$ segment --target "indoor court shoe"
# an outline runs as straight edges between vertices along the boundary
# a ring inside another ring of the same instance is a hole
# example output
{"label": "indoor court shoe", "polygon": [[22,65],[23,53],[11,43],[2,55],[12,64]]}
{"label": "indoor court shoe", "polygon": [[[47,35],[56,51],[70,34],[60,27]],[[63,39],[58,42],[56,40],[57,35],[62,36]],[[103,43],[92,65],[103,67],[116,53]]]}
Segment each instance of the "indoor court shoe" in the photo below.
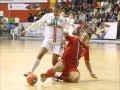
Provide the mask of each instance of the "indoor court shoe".
{"label": "indoor court shoe", "polygon": [[44,82],[47,78],[43,72],[40,76],[41,77],[41,81]]}
{"label": "indoor court shoe", "polygon": [[61,80],[60,76],[57,76],[57,75],[51,78],[53,79],[51,80],[56,81],[60,81]]}

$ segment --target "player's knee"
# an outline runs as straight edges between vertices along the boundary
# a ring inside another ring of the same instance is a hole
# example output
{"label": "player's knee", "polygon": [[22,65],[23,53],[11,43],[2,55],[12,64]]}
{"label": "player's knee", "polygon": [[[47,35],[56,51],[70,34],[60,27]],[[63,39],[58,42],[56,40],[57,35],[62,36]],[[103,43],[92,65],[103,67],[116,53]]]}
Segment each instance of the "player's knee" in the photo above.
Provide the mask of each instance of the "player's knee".
{"label": "player's knee", "polygon": [[77,76],[72,76],[71,78],[71,82],[76,83],[79,81],[79,77]]}
{"label": "player's knee", "polygon": [[58,61],[59,60],[53,60],[52,63],[53,66],[55,66]]}
{"label": "player's knee", "polygon": [[44,55],[44,54],[48,52],[46,51],[40,51],[37,57],[37,59],[41,59]]}
{"label": "player's knee", "polygon": [[75,83],[79,81],[80,75],[80,73],[78,72],[71,72],[70,74],[70,78],[71,82]]}

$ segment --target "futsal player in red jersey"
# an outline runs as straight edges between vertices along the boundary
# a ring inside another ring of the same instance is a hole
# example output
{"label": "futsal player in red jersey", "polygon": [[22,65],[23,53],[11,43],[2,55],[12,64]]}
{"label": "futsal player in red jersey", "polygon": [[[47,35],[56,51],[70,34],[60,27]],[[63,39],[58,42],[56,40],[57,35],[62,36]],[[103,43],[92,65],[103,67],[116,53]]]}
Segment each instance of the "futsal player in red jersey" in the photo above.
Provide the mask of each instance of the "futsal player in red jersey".
{"label": "futsal player in red jersey", "polygon": [[80,73],[78,69],[77,68],[79,64],[79,61],[81,57],[84,57],[85,63],[88,70],[91,76],[91,77],[96,78],[97,78],[93,72],[92,71],[91,66],[89,62],[89,45],[88,47],[87,43],[90,39],[91,38],[91,34],[89,33],[83,33],[81,37],[75,36],[69,36],[67,32],[64,32],[65,37],[68,42],[69,40],[69,42],[66,47],[64,51],[64,53],[60,60],[57,62],[55,66],[49,69],[46,73],[42,73],[41,76],[41,81],[44,82],[47,78],[52,77],[54,77],[56,72],[63,72],[61,76],[58,78],[60,79],[67,82],[78,82],[80,77]]}

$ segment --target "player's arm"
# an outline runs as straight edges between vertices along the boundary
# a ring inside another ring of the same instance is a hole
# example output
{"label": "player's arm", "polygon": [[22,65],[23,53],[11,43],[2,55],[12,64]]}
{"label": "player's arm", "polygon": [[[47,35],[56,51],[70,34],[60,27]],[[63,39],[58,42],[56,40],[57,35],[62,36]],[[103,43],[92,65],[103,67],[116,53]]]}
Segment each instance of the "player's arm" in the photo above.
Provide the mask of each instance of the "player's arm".
{"label": "player's arm", "polygon": [[89,61],[89,47],[88,49],[84,56],[85,62],[85,64],[90,74],[90,76],[97,79],[98,78],[94,75],[97,75],[93,73],[90,62]]}
{"label": "player's arm", "polygon": [[73,19],[70,23],[70,27],[71,25],[74,30],[75,30],[75,25],[74,27],[75,20]]}
{"label": "player's arm", "polygon": [[33,27],[35,27],[39,25],[42,25],[46,20],[46,15],[44,15],[41,19],[37,21],[30,26],[28,28],[21,32],[22,35],[23,33],[23,35]]}
{"label": "player's arm", "polygon": [[95,77],[96,73],[95,75],[92,71],[91,65],[89,61],[85,61],[86,66],[90,74],[90,76],[97,79],[96,75]]}

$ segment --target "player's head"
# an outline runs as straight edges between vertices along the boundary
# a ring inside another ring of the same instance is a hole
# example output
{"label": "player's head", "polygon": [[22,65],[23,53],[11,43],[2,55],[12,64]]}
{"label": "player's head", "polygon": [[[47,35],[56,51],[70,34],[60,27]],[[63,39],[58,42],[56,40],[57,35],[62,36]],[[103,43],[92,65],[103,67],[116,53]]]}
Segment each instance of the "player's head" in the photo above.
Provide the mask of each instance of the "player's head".
{"label": "player's head", "polygon": [[60,15],[64,17],[66,16],[65,11],[61,11]]}
{"label": "player's head", "polygon": [[85,44],[91,39],[91,33],[87,32],[84,32],[80,37],[80,41]]}
{"label": "player's head", "polygon": [[73,13],[70,13],[69,16],[70,19],[73,18]]}
{"label": "player's head", "polygon": [[59,16],[61,7],[60,6],[59,4],[55,4],[53,7],[53,12],[54,16]]}

